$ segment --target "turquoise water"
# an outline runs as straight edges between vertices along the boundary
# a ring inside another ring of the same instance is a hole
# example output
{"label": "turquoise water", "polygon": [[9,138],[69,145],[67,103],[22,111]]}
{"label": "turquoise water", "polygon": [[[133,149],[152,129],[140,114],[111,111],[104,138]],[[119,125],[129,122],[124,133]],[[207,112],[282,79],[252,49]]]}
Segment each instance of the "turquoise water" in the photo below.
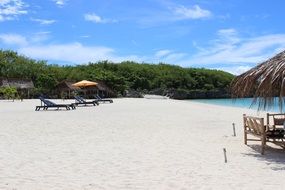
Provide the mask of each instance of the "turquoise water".
{"label": "turquoise water", "polygon": [[[258,106],[256,105],[252,105],[252,98],[241,98],[237,99],[202,99],[190,100],[188,101],[204,103],[208,104],[212,104],[224,106],[238,107],[252,109],[258,109]],[[280,112],[278,107],[277,103],[270,109],[264,110],[267,111],[276,112]]]}

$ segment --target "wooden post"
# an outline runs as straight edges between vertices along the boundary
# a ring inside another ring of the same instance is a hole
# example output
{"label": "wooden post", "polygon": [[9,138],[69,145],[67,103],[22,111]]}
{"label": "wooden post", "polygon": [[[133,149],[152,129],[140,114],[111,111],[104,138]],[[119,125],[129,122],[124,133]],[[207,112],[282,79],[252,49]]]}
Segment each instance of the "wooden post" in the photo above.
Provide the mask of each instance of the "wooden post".
{"label": "wooden post", "polygon": [[233,127],[233,136],[235,137],[236,136],[235,123],[232,123]]}
{"label": "wooden post", "polygon": [[261,139],[262,143],[261,148],[261,154],[264,155],[266,142],[266,134],[264,122],[264,118],[261,118],[261,122],[262,130]]}
{"label": "wooden post", "polygon": [[243,114],[243,118],[244,132],[244,144],[247,145],[247,134],[246,129],[247,131],[246,126],[246,114]]}
{"label": "wooden post", "polygon": [[224,162],[227,163],[227,157],[226,152],[226,148],[223,148],[224,156]]}
{"label": "wooden post", "polygon": [[267,125],[269,128],[269,113],[266,114]]}

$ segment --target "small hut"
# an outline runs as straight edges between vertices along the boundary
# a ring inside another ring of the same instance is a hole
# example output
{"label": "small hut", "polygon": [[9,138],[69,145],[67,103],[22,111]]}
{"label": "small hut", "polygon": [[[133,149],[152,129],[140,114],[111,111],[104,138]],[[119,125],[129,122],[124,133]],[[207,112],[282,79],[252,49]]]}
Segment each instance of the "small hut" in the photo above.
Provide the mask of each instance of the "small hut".
{"label": "small hut", "polygon": [[87,86],[81,89],[83,90],[78,92],[86,98],[94,98],[94,95],[98,94],[100,96],[105,98],[106,97],[111,97],[115,96],[115,94],[112,89],[107,86],[103,81],[96,80],[95,82],[97,83],[96,85],[88,86]]}
{"label": "small hut", "polygon": [[96,81],[96,86],[92,86],[84,88],[86,89],[86,97],[90,98],[94,98],[94,95],[97,94],[102,97],[105,98],[110,97],[114,97],[115,95],[114,91],[103,82],[101,81]]}
{"label": "small hut", "polygon": [[74,81],[69,81],[65,80],[61,82],[56,85],[56,87],[57,95],[62,98],[73,98],[75,92],[82,90],[78,87],[71,85],[75,83]]}
{"label": "small hut", "polygon": [[114,91],[110,88],[102,81],[96,81],[94,82],[99,83],[94,86],[84,87],[86,88],[82,89],[73,85],[73,84],[77,82],[65,80],[56,85],[56,90],[58,97],[65,98],[73,98],[74,94],[77,93],[85,97],[86,98],[94,98],[94,95],[97,94],[103,97],[111,97],[115,96],[115,95]]}
{"label": "small hut", "polygon": [[16,88],[22,99],[23,98],[29,98],[30,96],[30,92],[33,88],[34,90],[34,85],[32,81],[33,80],[28,79],[10,78],[0,78],[0,87],[12,87]]}
{"label": "small hut", "polygon": [[97,91],[98,89],[97,94],[103,97],[111,97],[115,96],[115,94],[113,90],[106,85],[103,81],[97,81],[99,80],[95,81],[99,84],[96,85]]}

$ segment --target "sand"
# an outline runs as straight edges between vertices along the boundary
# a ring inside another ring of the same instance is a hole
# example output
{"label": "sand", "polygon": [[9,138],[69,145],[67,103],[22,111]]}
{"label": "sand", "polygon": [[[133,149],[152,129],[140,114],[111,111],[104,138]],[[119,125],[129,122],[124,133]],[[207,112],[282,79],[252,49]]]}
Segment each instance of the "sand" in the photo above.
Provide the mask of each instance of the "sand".
{"label": "sand", "polygon": [[[261,156],[259,152],[260,143],[250,143],[250,147],[243,144],[242,113],[257,115],[256,111],[245,109],[219,106],[167,99],[115,99],[113,104],[102,104],[97,107],[80,107],[73,111],[34,111],[35,106],[40,104],[39,100],[9,101],[0,101],[0,190],[104,190],[119,190],[148,189],[152,190],[225,189],[284,189],[285,163],[285,153],[282,149],[266,147],[266,155]],[[237,136],[233,138],[232,123],[236,123]],[[227,150],[228,163],[224,163],[223,147]],[[61,99],[55,102],[62,103]]]}

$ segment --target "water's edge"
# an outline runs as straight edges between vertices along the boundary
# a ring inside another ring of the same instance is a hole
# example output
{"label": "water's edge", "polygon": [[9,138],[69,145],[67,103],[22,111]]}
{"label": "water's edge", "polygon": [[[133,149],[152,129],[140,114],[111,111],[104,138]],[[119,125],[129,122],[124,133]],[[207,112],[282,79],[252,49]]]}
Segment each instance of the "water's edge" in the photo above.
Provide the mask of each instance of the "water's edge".
{"label": "water's edge", "polygon": [[[253,98],[245,98],[233,99],[230,98],[226,99],[200,99],[186,100],[186,101],[202,103],[218,105],[224,106],[237,107],[251,109],[258,109],[258,106],[256,105],[252,105]],[[280,112],[278,105],[279,104],[275,104],[271,109],[265,110],[263,111]]]}

